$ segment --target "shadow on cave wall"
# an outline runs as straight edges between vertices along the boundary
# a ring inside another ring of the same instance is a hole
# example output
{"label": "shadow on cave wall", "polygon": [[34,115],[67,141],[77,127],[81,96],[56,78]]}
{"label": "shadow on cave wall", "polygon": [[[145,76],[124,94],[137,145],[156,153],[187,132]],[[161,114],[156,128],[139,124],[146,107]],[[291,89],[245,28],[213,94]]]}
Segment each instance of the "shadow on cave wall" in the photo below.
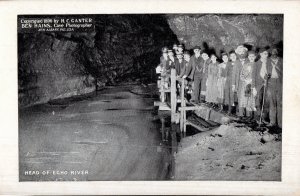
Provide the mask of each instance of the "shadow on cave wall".
{"label": "shadow on cave wall", "polygon": [[123,82],[139,82],[148,83],[156,81],[154,69],[159,62],[160,50],[163,46],[177,42],[177,38],[170,28],[164,15],[156,15],[145,14],[141,15],[94,15],[96,21],[95,32],[89,33],[22,33],[18,33],[18,74],[19,96],[19,103],[21,107],[56,99],[68,97],[93,92],[98,86],[100,88],[107,85],[113,85]]}
{"label": "shadow on cave wall", "polygon": [[167,21],[163,15],[98,15],[96,18],[96,25],[97,33],[95,37],[95,48],[86,50],[85,59],[88,63],[88,67],[87,68],[100,83],[111,84],[115,84],[124,81],[140,81],[146,83],[155,82],[154,69],[159,62],[160,50],[163,46],[177,42],[177,38],[176,36],[169,27]]}

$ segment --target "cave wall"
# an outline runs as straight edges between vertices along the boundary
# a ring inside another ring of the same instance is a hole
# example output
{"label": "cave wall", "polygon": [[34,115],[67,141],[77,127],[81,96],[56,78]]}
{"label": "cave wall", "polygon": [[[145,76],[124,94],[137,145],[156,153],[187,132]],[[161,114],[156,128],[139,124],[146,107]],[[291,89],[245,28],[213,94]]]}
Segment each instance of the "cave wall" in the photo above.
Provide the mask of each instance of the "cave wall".
{"label": "cave wall", "polygon": [[43,33],[37,33],[35,34],[18,34],[18,75],[19,97],[19,102],[20,106],[25,106],[38,103],[43,103],[53,99],[63,98],[67,97],[91,92],[95,90],[94,78],[85,69],[83,64],[79,61],[77,57],[80,53],[80,48],[84,45],[92,44],[93,40],[89,41],[92,43],[85,43],[83,37],[93,37],[92,35],[67,33],[61,34],[53,33],[49,34]]}
{"label": "cave wall", "polygon": [[165,16],[161,15],[95,15],[96,26],[95,27],[95,32],[91,33],[18,33],[18,74],[19,96],[19,104],[21,107],[39,103],[44,103],[50,100],[88,93],[93,91],[106,85],[117,84],[121,82],[127,82],[138,81],[146,83],[155,81],[154,67],[159,63],[160,50],[163,46],[172,44],[177,41],[177,37],[169,27]]}
{"label": "cave wall", "polygon": [[114,84],[126,81],[139,81],[147,83],[150,82],[155,82],[154,69],[159,62],[159,57],[161,52],[161,48],[166,45],[170,45],[178,41],[176,36],[169,27],[164,15],[144,15],[100,15],[96,16],[97,23],[96,24],[97,33],[95,37],[95,48],[87,52],[86,56],[90,65],[90,69],[95,70],[98,84]]}
{"label": "cave wall", "polygon": [[168,22],[171,28],[177,36],[179,41],[185,44],[186,48],[189,49],[197,45],[209,50],[213,48],[218,55],[220,51],[224,51],[228,52],[233,49],[234,49],[239,45],[244,44],[251,49],[255,50],[262,47],[277,45],[282,50],[283,32],[283,15],[271,15],[267,14],[257,15],[239,15],[203,14],[199,15],[168,15]]}

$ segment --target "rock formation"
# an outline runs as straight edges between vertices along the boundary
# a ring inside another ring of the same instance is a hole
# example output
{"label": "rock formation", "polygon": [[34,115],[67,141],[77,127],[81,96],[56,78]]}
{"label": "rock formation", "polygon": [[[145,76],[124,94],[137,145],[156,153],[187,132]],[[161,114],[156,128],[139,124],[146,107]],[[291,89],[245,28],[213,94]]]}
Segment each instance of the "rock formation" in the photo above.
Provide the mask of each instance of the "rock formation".
{"label": "rock formation", "polygon": [[165,45],[169,45],[177,41],[176,37],[170,29],[164,16],[162,15],[95,15],[96,25],[94,33],[18,33],[18,70],[19,102],[21,107],[38,103],[43,103],[53,99],[62,98],[92,92],[98,87],[126,81],[139,81],[144,82],[155,81],[154,67],[159,63],[160,49]]}
{"label": "rock formation", "polygon": [[21,106],[47,102],[52,99],[62,98],[92,92],[98,87],[123,82],[139,81],[144,83],[155,82],[156,79],[154,69],[159,62],[160,50],[163,46],[169,46],[178,41],[184,43],[187,49],[191,49],[194,45],[201,45],[210,50],[214,50],[218,53],[223,50],[230,50],[241,44],[245,44],[256,49],[260,47],[275,45],[282,47],[283,25],[283,15],[215,15],[211,14],[193,15],[156,15],[144,14],[142,15],[95,15],[96,26],[95,32],[89,33],[18,33],[18,70],[19,102]]}
{"label": "rock formation", "polygon": [[250,49],[257,49],[263,47],[277,45],[280,49],[282,48],[283,34],[283,15],[252,15],[212,14],[200,14],[196,15],[168,15],[168,22],[171,28],[177,36],[180,42],[184,43],[188,50],[197,45],[199,45],[209,50],[214,50],[218,55],[222,50],[227,52],[235,48],[239,45],[244,44]]}

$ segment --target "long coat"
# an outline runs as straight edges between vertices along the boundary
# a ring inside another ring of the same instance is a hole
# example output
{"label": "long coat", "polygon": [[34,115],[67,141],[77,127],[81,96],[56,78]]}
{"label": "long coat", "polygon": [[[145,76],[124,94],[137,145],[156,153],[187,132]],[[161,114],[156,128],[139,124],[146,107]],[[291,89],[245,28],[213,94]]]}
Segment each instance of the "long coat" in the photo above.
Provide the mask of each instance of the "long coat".
{"label": "long coat", "polygon": [[161,70],[161,75],[166,75],[168,68],[167,66],[168,58],[166,60],[162,55],[160,58],[160,64],[157,66],[160,66],[162,71]]}
{"label": "long coat", "polygon": [[172,60],[169,58],[167,62],[167,69],[175,68],[175,60],[176,62],[175,56],[173,60]]}
{"label": "long coat", "polygon": [[234,64],[231,62],[229,62],[226,67],[225,72],[226,76],[226,80],[224,90],[224,104],[226,105],[233,106],[234,104],[234,92],[232,88],[232,86],[236,84],[236,78],[235,80],[236,74],[235,70],[236,72],[235,64]]}
{"label": "long coat", "polygon": [[184,60],[184,66],[185,64],[184,69],[182,72],[179,76],[179,77],[183,77],[185,75],[191,80],[193,79],[192,74],[192,65],[191,61],[188,62]]}
{"label": "long coat", "polygon": [[242,67],[240,74],[239,86],[238,97],[239,107],[246,108],[248,112],[249,111],[255,111],[255,99],[252,92],[251,91],[252,85],[253,87],[252,77],[252,73],[256,63],[255,62],[251,63],[252,62],[246,62]]}
{"label": "long coat", "polygon": [[261,60],[260,60],[256,62],[256,66],[254,67],[252,76],[253,84],[253,85],[258,92],[263,86],[268,74],[271,74],[272,70],[272,66],[270,61],[271,60],[267,59],[266,66],[267,73],[266,74],[264,77],[261,77],[260,72],[262,68],[262,64],[263,64]]}
{"label": "long coat", "polygon": [[207,88],[206,83],[208,75],[208,67],[211,62],[211,60],[209,59],[205,60],[207,61],[203,61],[203,69],[202,82],[200,82],[204,85],[201,85],[201,93],[202,95],[206,95],[206,90]]}
{"label": "long coat", "polygon": [[238,92],[239,90],[240,78],[240,74],[242,67],[242,62],[241,64],[240,60],[235,60],[237,61],[231,62],[234,66],[234,73],[233,78],[235,87],[235,91]]}
{"label": "long coat", "polygon": [[183,58],[181,62],[180,63],[178,59],[175,60],[175,65],[176,73],[177,75],[181,75],[181,72],[182,74],[185,70],[185,65],[184,60]]}
{"label": "long coat", "polygon": [[218,62],[209,64],[208,68],[208,72],[207,85],[206,100],[207,102],[218,103],[218,90],[217,86],[218,72]]}
{"label": "long coat", "polygon": [[226,82],[227,72],[226,74],[226,69],[230,62],[224,63],[225,62],[218,64],[218,77],[217,81],[218,93],[218,102],[222,104],[223,104],[224,100],[224,96],[225,96],[224,94]]}
{"label": "long coat", "polygon": [[192,72],[191,74],[194,79],[194,77],[198,77],[202,78],[203,75],[203,71],[204,61],[202,57],[195,58],[197,57],[194,55],[191,57]]}

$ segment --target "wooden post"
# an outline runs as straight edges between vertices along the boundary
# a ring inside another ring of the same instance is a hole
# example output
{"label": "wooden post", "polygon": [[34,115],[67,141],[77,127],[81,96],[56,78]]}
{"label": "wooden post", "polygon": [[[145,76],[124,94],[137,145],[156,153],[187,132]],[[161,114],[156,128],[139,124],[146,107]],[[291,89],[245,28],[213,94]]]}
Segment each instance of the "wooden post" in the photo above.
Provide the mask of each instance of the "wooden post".
{"label": "wooden post", "polygon": [[163,76],[161,76],[161,83],[160,87],[161,93],[161,102],[164,103],[165,101],[165,94],[164,90],[165,82],[165,77]]}
{"label": "wooden post", "polygon": [[165,141],[165,120],[163,117],[159,120],[161,120],[161,131],[162,141]]}
{"label": "wooden post", "polygon": [[185,86],[185,79],[182,79],[181,86],[181,93],[180,91],[181,99],[181,104],[180,119],[180,131],[183,132],[184,132],[184,126],[185,122],[184,121],[184,116],[186,115],[184,115],[186,111],[185,110],[185,106],[186,106],[184,94]]}
{"label": "wooden post", "polygon": [[171,122],[174,123],[176,122],[176,108],[177,104],[176,87],[176,70],[172,68],[171,71]]}

